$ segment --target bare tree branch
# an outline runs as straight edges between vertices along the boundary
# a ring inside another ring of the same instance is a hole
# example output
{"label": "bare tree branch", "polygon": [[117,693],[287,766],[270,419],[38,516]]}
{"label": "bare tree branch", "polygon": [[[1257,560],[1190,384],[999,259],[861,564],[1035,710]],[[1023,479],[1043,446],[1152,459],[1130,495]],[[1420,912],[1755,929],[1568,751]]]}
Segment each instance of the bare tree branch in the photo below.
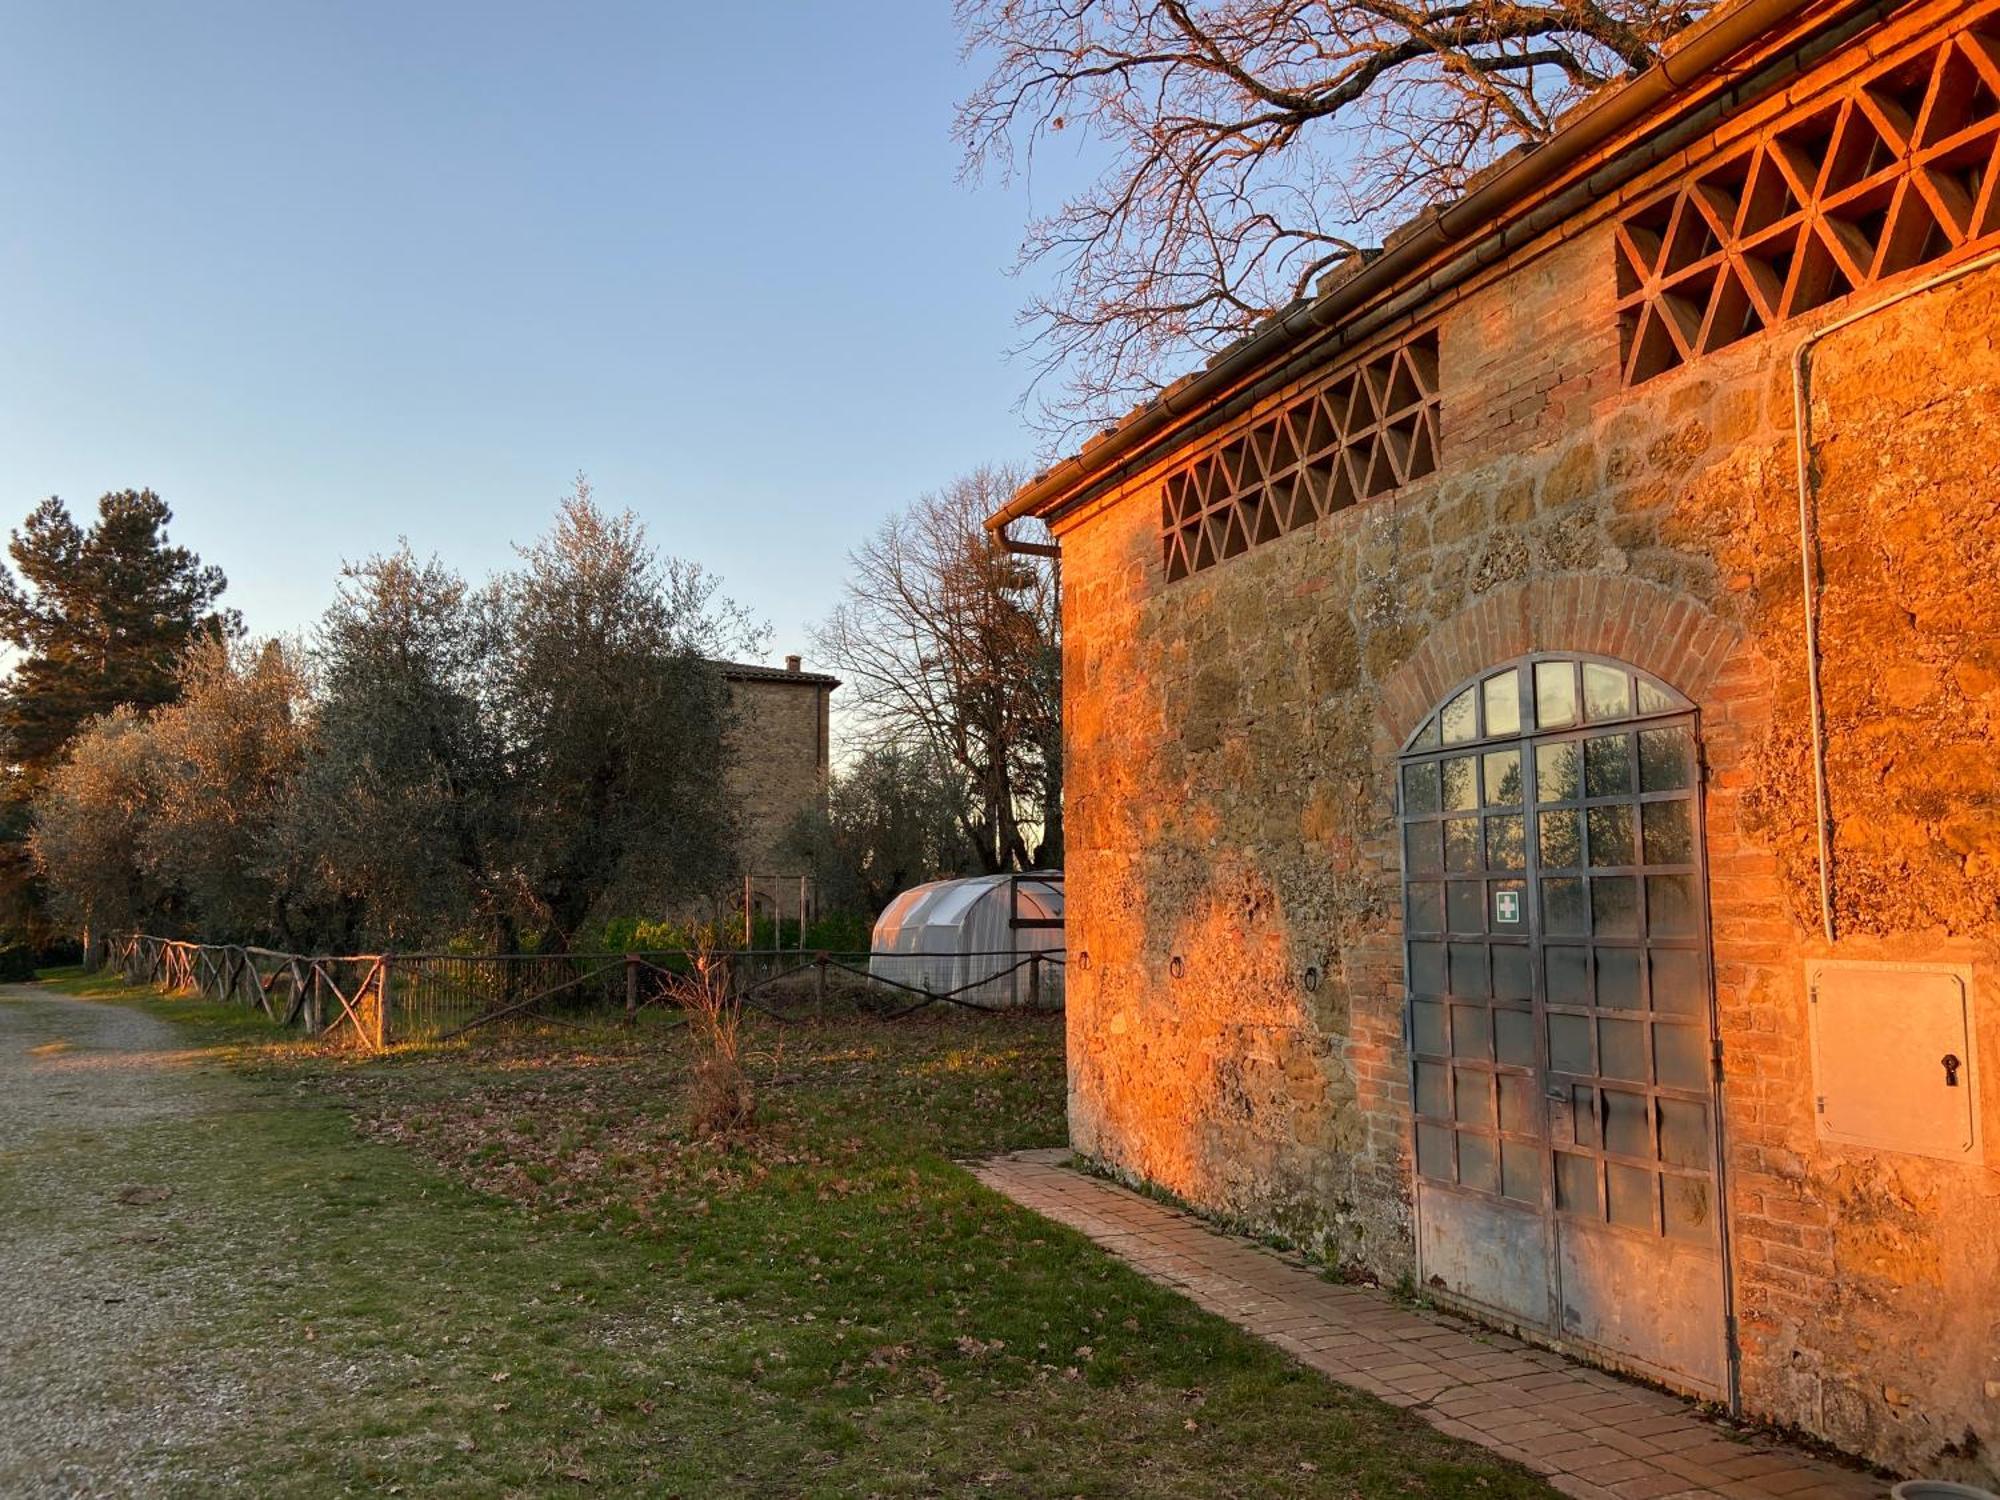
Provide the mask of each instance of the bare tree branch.
{"label": "bare tree branch", "polygon": [[818,633],[817,649],[846,678],[849,721],[855,735],[868,750],[914,756],[949,768],[959,782],[958,813],[964,841],[986,871],[1019,870],[1060,856],[1060,742],[1057,595],[1054,567],[1002,551],[985,533],[982,522],[1012,491],[1019,477],[1005,470],[982,469],[897,514],[853,553],[844,599]]}
{"label": "bare tree branch", "polygon": [[1710,0],[1045,0],[957,0],[966,54],[987,64],[986,78],[960,106],[955,126],[967,176],[1027,171],[1037,146],[1055,133],[1082,129],[1109,157],[1095,184],[1027,228],[1018,264],[1054,270],[1054,289],[1031,300],[1021,313],[1036,371],[1030,394],[1051,437],[1066,441],[1148,395],[1198,353],[1218,348],[1310,289],[1320,274],[1421,208],[1458,194],[1473,174],[1516,146],[1545,139],[1564,110],[1597,87],[1650,65],[1672,35],[1712,6]]}

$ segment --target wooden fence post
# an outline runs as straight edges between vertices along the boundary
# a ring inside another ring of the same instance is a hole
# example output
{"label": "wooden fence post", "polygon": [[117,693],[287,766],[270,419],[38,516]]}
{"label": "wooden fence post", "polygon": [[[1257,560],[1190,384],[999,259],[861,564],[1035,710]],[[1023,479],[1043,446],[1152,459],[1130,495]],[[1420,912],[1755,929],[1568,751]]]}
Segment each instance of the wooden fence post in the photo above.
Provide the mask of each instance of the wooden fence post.
{"label": "wooden fence post", "polygon": [[391,977],[392,973],[392,958],[386,954],[379,957],[377,969],[377,993],[376,1046],[378,1051],[384,1051],[389,1045],[392,1033],[391,1009],[392,999]]}
{"label": "wooden fence post", "polygon": [[625,1012],[625,1025],[635,1026],[638,1006],[639,959],[637,955],[627,953],[624,958]]}

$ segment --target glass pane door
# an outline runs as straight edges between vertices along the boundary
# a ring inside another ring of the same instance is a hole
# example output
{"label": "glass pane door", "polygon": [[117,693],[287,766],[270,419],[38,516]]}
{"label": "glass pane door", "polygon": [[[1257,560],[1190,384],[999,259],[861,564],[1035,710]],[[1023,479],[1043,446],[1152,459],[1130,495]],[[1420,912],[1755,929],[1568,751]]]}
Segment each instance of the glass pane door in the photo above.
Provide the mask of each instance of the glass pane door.
{"label": "glass pane door", "polygon": [[1428,1284],[1709,1395],[1726,1384],[1711,1051],[1712,1030],[1695,722],[1685,702],[1617,663],[1545,657],[1506,666],[1453,695],[1414,737],[1400,769],[1410,1050],[1420,1267]]}

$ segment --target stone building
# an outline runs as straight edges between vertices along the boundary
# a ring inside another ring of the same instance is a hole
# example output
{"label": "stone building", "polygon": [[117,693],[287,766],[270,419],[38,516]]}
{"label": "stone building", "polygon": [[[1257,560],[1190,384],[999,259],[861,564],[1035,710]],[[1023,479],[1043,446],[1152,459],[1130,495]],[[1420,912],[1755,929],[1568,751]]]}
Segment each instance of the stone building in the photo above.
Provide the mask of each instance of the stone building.
{"label": "stone building", "polygon": [[1069,923],[1069,1116],[1075,1148],[1116,1171],[1578,1354],[1803,1430],[1908,1472],[1993,1478],[2000,1441],[2000,1177],[1992,1164],[2000,1041],[2000,268],[2000,4],[1744,0],[1694,26],[1660,67],[1586,102],[1540,149],[1519,153],[1022,490],[992,524],[1044,517],[1063,555]]}
{"label": "stone building", "polygon": [[739,821],[739,865],[751,881],[756,909],[795,918],[798,912],[800,860],[783,849],[785,835],[798,814],[824,804],[829,782],[830,746],[829,717],[831,692],[841,685],[835,677],[804,671],[801,656],[790,655],[782,668],[738,663],[717,664],[730,690],[731,710],[729,788]]}

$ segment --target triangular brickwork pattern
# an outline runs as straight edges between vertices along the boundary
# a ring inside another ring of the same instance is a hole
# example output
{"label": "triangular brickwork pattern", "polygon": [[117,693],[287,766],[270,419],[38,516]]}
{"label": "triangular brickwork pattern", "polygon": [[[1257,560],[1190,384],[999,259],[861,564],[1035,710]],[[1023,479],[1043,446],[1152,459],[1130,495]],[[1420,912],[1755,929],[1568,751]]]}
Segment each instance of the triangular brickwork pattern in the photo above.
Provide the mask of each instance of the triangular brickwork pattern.
{"label": "triangular brickwork pattern", "polygon": [[1437,335],[1432,329],[1371,358],[1342,368],[1315,390],[1167,477],[1162,490],[1162,543],[1167,578],[1173,582],[1365,499],[1384,494],[1436,470],[1438,445]]}
{"label": "triangular brickwork pattern", "polygon": [[1623,378],[1633,385],[1871,284],[2000,239],[2000,14],[1987,13],[1883,63],[1772,122],[1752,145],[1689,176],[1625,217],[1615,229]]}

